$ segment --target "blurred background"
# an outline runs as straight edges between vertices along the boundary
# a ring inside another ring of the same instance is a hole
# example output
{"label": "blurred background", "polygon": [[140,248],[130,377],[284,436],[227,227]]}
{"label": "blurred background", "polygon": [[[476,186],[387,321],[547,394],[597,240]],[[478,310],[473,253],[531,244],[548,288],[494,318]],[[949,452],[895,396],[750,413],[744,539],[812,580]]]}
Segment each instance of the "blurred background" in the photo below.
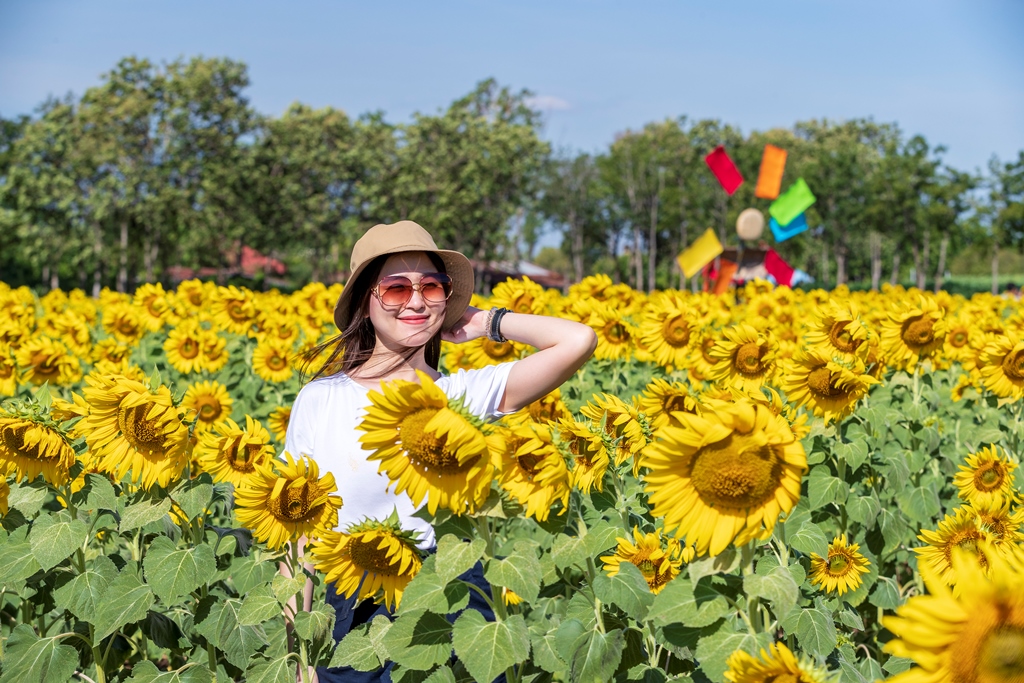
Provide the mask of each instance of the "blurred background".
{"label": "blurred background", "polygon": [[[0,279],[13,285],[131,291],[142,282],[176,283],[192,277],[287,291],[313,280],[345,281],[350,246],[369,225],[409,218],[429,228],[440,245],[467,253],[488,282],[519,273],[558,288],[597,272],[642,289],[697,286],[680,272],[675,257],[710,226],[727,248],[739,245],[734,228],[739,212],[752,206],[766,214],[772,201],[753,195],[766,143],[787,151],[783,188],[802,177],[816,197],[804,233],[776,244],[767,230],[762,243],[814,279],[802,286],[876,288],[887,282],[968,293],[1024,282],[1024,20],[1024,5],[1009,0],[984,2],[667,2],[365,3],[343,2],[6,2],[0,4]],[[726,193],[703,159],[722,144],[746,181],[733,194]]]}

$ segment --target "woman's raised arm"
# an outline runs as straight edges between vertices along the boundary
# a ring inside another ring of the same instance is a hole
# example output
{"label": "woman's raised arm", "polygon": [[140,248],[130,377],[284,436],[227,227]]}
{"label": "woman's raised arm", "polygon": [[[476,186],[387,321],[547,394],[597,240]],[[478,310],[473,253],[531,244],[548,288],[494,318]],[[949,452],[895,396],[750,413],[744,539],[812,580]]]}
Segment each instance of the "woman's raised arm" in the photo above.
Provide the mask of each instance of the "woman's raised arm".
{"label": "woman's raised arm", "polygon": [[[507,313],[500,321],[500,333],[507,339],[533,346],[539,351],[516,362],[510,373],[499,409],[503,412],[515,411],[545,395],[559,386],[575,373],[592,355],[597,345],[596,333],[586,324],[555,317],[513,313]],[[448,341],[461,342],[487,336],[486,324],[489,317],[489,311],[469,307],[460,322],[445,337]]]}

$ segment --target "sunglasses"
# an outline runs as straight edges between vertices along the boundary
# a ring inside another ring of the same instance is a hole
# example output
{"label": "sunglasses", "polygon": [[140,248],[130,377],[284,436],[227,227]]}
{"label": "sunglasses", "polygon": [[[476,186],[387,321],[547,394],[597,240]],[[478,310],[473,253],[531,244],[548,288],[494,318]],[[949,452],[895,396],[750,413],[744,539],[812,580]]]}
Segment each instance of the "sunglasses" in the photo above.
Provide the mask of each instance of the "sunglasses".
{"label": "sunglasses", "polygon": [[453,287],[451,278],[444,273],[429,273],[423,275],[418,284],[414,284],[409,278],[402,276],[389,276],[381,279],[372,291],[383,306],[401,306],[407,304],[411,299],[414,291],[418,290],[422,298],[429,303],[439,303],[447,300],[452,295]]}

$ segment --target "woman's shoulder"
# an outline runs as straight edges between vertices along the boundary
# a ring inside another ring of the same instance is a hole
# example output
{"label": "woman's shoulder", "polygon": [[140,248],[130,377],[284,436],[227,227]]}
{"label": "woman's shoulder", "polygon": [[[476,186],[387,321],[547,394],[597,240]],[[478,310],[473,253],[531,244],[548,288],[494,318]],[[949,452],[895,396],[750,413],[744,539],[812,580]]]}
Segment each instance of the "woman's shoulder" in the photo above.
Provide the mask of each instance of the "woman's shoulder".
{"label": "woman's shoulder", "polygon": [[322,404],[351,391],[352,381],[341,373],[314,379],[304,385],[300,390],[295,400],[295,404]]}

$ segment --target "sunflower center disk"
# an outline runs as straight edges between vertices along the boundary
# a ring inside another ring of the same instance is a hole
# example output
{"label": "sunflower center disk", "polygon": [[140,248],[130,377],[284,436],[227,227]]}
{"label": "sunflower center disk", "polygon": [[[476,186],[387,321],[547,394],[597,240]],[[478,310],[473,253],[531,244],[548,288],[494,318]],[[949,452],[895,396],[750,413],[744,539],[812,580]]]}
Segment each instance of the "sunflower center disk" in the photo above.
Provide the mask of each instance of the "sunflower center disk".
{"label": "sunflower center disk", "polygon": [[130,445],[141,453],[152,455],[162,453],[164,440],[156,421],[147,419],[146,416],[153,406],[148,403],[140,406],[124,407],[118,409],[118,427]]}
{"label": "sunflower center disk", "polygon": [[215,420],[220,416],[222,408],[220,402],[214,398],[209,396],[205,396],[197,399],[197,403],[199,406],[199,418],[206,422],[211,422]]}
{"label": "sunflower center disk", "polygon": [[464,473],[473,467],[479,459],[479,456],[470,457],[465,463],[460,463],[455,453],[447,448],[447,438],[438,436],[425,430],[426,425],[436,413],[437,409],[423,409],[410,414],[403,419],[399,431],[400,442],[410,460],[417,466],[442,475]]}
{"label": "sunflower center disk", "polygon": [[975,486],[981,491],[986,492],[999,489],[1003,481],[1003,474],[998,463],[990,463],[975,474]]}
{"label": "sunflower center disk", "polygon": [[324,503],[311,507],[310,503],[318,498],[323,491],[315,484],[306,482],[303,486],[295,488],[286,488],[278,498],[271,502],[271,509],[273,513],[279,520],[292,523],[307,522],[318,517],[324,507]]}
{"label": "sunflower center disk", "polygon": [[932,320],[921,316],[917,316],[909,319],[903,323],[901,334],[901,338],[907,346],[913,349],[917,349],[926,346],[934,340],[934,324]]}
{"label": "sunflower center disk", "polygon": [[514,350],[513,346],[507,342],[495,342],[488,339],[483,340],[483,349],[486,355],[493,359],[503,359],[513,354]]}
{"label": "sunflower center disk", "polygon": [[744,508],[757,506],[774,493],[781,479],[781,463],[770,446],[759,442],[749,436],[734,435],[704,448],[696,454],[691,476],[693,486],[704,499],[714,505],[736,508]]}
{"label": "sunflower center disk", "polygon": [[753,342],[748,342],[736,349],[736,359],[735,364],[737,372],[748,377],[757,377],[763,370],[761,363],[761,347]]}
{"label": "sunflower center disk", "polygon": [[845,554],[839,553],[838,554],[830,555],[828,559],[828,572],[834,576],[843,576],[847,574],[851,566],[850,558],[848,558]]}
{"label": "sunflower center disk", "polygon": [[1008,683],[1018,683],[1024,680],[1024,627],[1007,625],[994,630],[985,640],[980,649],[978,663],[977,680],[988,681],[1004,681]]}
{"label": "sunflower center disk", "polygon": [[54,377],[59,374],[59,367],[54,359],[43,356],[36,358],[33,367],[34,374],[48,377]]}
{"label": "sunflower center disk", "polygon": [[1010,378],[1017,381],[1024,380],[1024,351],[1019,351],[1015,353],[1010,353],[1005,356],[1001,364],[1005,375]]}
{"label": "sunflower center disk", "polygon": [[667,413],[676,412],[682,412],[693,413],[694,411],[686,407],[686,397],[680,396],[670,396],[665,399],[663,403],[663,411]]}
{"label": "sunflower center disk", "polygon": [[844,395],[846,393],[834,386],[833,379],[833,373],[826,367],[820,367],[810,372],[807,379],[808,387],[816,394],[823,397],[832,397]]}
{"label": "sunflower center disk", "polygon": [[527,454],[517,458],[518,465],[523,471],[532,477],[533,475],[537,474],[537,465],[542,462],[543,458],[533,454]]}
{"label": "sunflower center disk", "polygon": [[366,571],[378,574],[397,575],[397,566],[391,563],[386,554],[386,550],[377,547],[381,540],[375,537],[369,541],[365,541],[359,538],[352,538],[349,543],[349,553],[354,564]]}
{"label": "sunflower center disk", "polygon": [[617,321],[613,321],[605,326],[603,330],[605,336],[608,341],[614,344],[621,344],[629,342],[629,335],[624,325]]}
{"label": "sunflower center disk", "polygon": [[192,339],[186,339],[181,343],[179,350],[179,355],[186,359],[193,359],[197,357],[200,351],[198,343]]}
{"label": "sunflower center disk", "polygon": [[829,333],[829,337],[832,344],[835,348],[843,352],[850,353],[854,352],[860,344],[858,340],[853,339],[852,334],[846,329],[850,321],[837,321],[831,327]]}
{"label": "sunflower center disk", "polygon": [[6,429],[0,430],[3,442],[7,449],[12,453],[18,456],[31,459],[40,459],[39,444],[29,449],[25,445],[25,433],[28,429],[28,426],[20,426],[12,429]]}
{"label": "sunflower center disk", "polygon": [[986,556],[982,553],[978,547],[978,541],[984,538],[984,533],[975,529],[971,529],[955,533],[952,537],[945,545],[943,549],[944,555],[948,563],[952,564],[952,554],[953,548],[959,547],[961,549],[969,552],[977,557],[982,568],[987,570],[988,564]]}
{"label": "sunflower center disk", "polygon": [[968,335],[966,331],[962,330],[957,330],[949,336],[950,344],[955,348],[961,348],[968,342]]}
{"label": "sunflower center disk", "polygon": [[268,357],[266,361],[267,366],[272,370],[279,371],[287,367],[287,361],[282,355],[274,354]]}
{"label": "sunflower center disk", "polygon": [[676,315],[667,319],[663,325],[662,332],[662,336],[666,343],[675,348],[684,347],[689,343],[691,333],[690,328],[682,316]]}
{"label": "sunflower center disk", "polygon": [[708,354],[714,346],[716,342],[712,339],[705,339],[701,345],[701,353],[704,361],[710,364],[715,364],[718,360]]}

